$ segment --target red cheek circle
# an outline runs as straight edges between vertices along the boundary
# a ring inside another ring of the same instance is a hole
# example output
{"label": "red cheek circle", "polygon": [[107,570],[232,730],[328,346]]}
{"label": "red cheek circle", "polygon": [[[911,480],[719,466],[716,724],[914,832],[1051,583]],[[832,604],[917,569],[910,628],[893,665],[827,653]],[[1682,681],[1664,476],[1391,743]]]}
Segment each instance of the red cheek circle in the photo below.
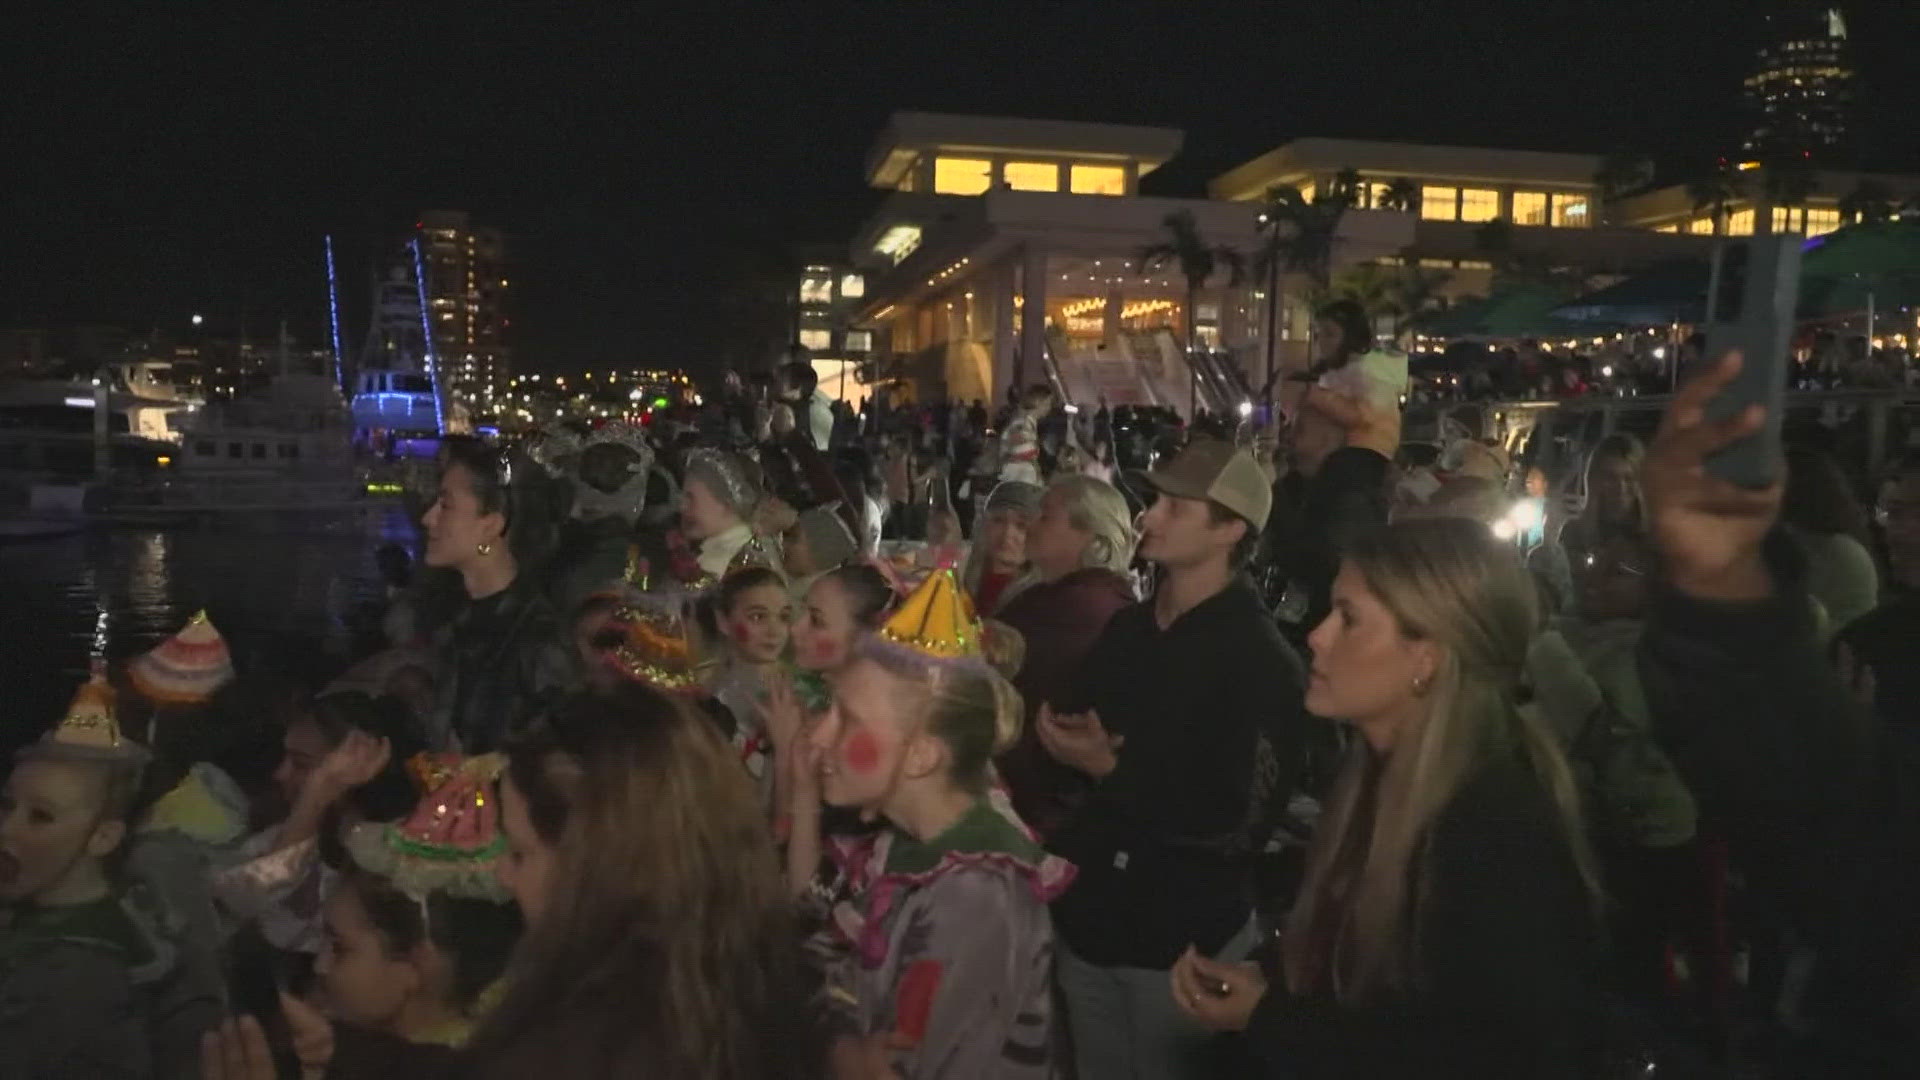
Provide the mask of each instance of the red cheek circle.
{"label": "red cheek circle", "polygon": [[847,738],[844,747],[844,754],[847,765],[854,771],[862,773],[870,773],[876,769],[879,761],[880,749],[877,741],[872,734],[863,729],[853,731]]}
{"label": "red cheek circle", "polygon": [[732,634],[735,641],[742,645],[749,644],[751,637],[751,632],[749,627],[743,623],[735,623],[732,628]]}

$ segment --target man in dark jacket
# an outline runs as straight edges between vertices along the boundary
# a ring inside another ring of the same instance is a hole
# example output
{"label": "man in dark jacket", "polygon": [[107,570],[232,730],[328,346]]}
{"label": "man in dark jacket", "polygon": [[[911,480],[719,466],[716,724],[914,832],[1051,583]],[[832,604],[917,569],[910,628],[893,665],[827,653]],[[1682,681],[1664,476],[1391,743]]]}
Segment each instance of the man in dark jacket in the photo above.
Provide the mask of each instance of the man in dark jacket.
{"label": "man in dark jacket", "polygon": [[1725,835],[1757,901],[1778,914],[1813,961],[1804,984],[1787,1004],[1806,1029],[1793,1075],[1841,1076],[1900,1075],[1912,1069],[1920,1023],[1914,998],[1920,821],[1914,797],[1920,777],[1910,746],[1864,715],[1819,649],[1801,567],[1787,538],[1775,533],[1782,488],[1752,491],[1713,479],[1702,465],[1711,453],[1759,429],[1756,414],[1709,422],[1703,406],[1731,380],[1738,366],[1724,362],[1678,394],[1645,464],[1644,491],[1649,523],[1666,571],[1641,647],[1640,669],[1657,737],[1700,801],[1703,819]]}
{"label": "man in dark jacket", "polygon": [[1206,1032],[1179,1011],[1167,992],[1168,970],[1189,944],[1208,954],[1244,957],[1254,939],[1249,861],[1244,850],[1259,750],[1263,738],[1278,762],[1282,799],[1298,777],[1307,737],[1301,665],[1238,570],[1255,545],[1271,507],[1269,480],[1250,453],[1221,442],[1198,441],[1150,477],[1161,496],[1143,518],[1139,553],[1165,571],[1154,598],[1116,613],[1090,652],[1075,690],[1040,711],[1041,742],[1053,757],[1094,780],[1085,802],[1049,843],[1079,868],[1076,882],[1053,907],[1062,947],[1058,965],[1082,1075],[1105,1078],[1197,1076],[1206,1070]]}

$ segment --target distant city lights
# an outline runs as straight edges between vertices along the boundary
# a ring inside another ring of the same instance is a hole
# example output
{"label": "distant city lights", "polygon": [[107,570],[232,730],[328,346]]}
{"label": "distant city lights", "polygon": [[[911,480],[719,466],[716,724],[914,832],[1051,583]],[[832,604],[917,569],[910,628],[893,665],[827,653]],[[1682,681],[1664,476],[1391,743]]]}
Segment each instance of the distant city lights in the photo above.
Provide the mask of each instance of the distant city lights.
{"label": "distant city lights", "polygon": [[200,314],[196,313],[191,316],[191,324],[195,326],[201,326],[204,322],[204,317]]}

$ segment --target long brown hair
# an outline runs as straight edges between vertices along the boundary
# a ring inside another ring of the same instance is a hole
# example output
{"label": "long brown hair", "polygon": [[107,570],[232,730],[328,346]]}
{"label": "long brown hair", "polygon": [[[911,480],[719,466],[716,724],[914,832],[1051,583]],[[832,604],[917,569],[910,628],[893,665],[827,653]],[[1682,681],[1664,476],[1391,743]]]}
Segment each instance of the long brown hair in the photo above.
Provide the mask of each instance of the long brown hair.
{"label": "long brown hair", "polygon": [[1596,897],[1596,878],[1581,828],[1577,789],[1560,747],[1538,714],[1518,707],[1516,694],[1530,642],[1540,626],[1535,586],[1511,546],[1496,542],[1484,524],[1460,519],[1431,519],[1399,523],[1357,538],[1345,556],[1408,636],[1439,645],[1444,657],[1428,691],[1426,715],[1413,730],[1403,731],[1385,758],[1357,739],[1313,837],[1305,880],[1287,923],[1284,963],[1288,985],[1295,993],[1329,993],[1342,1003],[1356,1003],[1415,983],[1424,853],[1436,818],[1482,765],[1503,759],[1523,759],[1551,798],[1576,867]]}
{"label": "long brown hair", "polygon": [[487,1075],[559,1077],[628,1075],[733,1080],[818,1076],[821,1061],[805,1007],[798,945],[770,836],[746,774],[717,732],[680,702],[638,685],[624,685],[568,698],[510,750],[508,773],[539,836],[557,846],[553,885],[542,918],[528,932],[507,974],[508,993],[468,1046],[469,1067]]}

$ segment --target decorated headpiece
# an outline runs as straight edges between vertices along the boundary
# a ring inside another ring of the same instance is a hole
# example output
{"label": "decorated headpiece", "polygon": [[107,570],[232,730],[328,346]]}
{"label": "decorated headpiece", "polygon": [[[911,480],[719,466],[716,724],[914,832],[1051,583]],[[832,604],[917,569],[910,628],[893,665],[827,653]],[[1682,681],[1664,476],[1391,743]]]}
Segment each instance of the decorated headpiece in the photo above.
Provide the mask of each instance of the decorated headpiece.
{"label": "decorated headpiece", "polygon": [[714,495],[744,520],[749,516],[759,499],[759,491],[740,459],[727,452],[706,448],[692,450],[688,455],[685,468],[686,478],[690,481],[697,478],[703,481]]}
{"label": "decorated headpiece", "polygon": [[411,770],[429,789],[409,817],[398,823],[359,823],[348,835],[344,845],[358,867],[388,879],[403,893],[422,903],[433,892],[459,898],[504,902],[511,897],[496,876],[495,865],[507,848],[500,824],[496,782],[506,762],[501,755],[491,754],[470,758],[423,755],[408,763]]}
{"label": "decorated headpiece", "polygon": [[899,606],[877,632],[879,640],[936,661],[977,660],[983,659],[982,626],[971,600],[959,586],[950,568],[934,570]]}
{"label": "decorated headpiece", "polygon": [[858,542],[837,510],[838,502],[803,510],[797,516],[795,527],[805,540],[818,568],[825,569],[840,565],[855,556],[859,550]]}
{"label": "decorated headpiece", "polygon": [[740,548],[727,565],[724,576],[748,569],[761,568],[773,570],[784,578],[785,574],[776,542],[754,533]]}
{"label": "decorated headpiece", "polygon": [[620,675],[666,693],[697,693],[700,689],[698,665],[683,616],[672,608],[644,600],[636,600],[618,607],[608,621],[607,628],[619,636],[608,655],[608,661]]}
{"label": "decorated headpiece", "polygon": [[527,446],[528,456],[539,465],[552,477],[557,479],[565,476],[582,448],[580,436],[569,427],[559,427],[544,432]]}
{"label": "decorated headpiece", "polygon": [[203,703],[234,677],[234,669],[226,642],[203,610],[194,615],[181,630],[149,652],[136,658],[129,664],[128,674],[134,688],[156,704],[191,705]]}
{"label": "decorated headpiece", "polygon": [[104,662],[95,661],[89,680],[80,686],[62,719],[39,739],[21,750],[18,756],[24,759],[84,760],[135,767],[144,765],[151,757],[146,748],[123,735],[117,721],[114,691],[107,679]]}

